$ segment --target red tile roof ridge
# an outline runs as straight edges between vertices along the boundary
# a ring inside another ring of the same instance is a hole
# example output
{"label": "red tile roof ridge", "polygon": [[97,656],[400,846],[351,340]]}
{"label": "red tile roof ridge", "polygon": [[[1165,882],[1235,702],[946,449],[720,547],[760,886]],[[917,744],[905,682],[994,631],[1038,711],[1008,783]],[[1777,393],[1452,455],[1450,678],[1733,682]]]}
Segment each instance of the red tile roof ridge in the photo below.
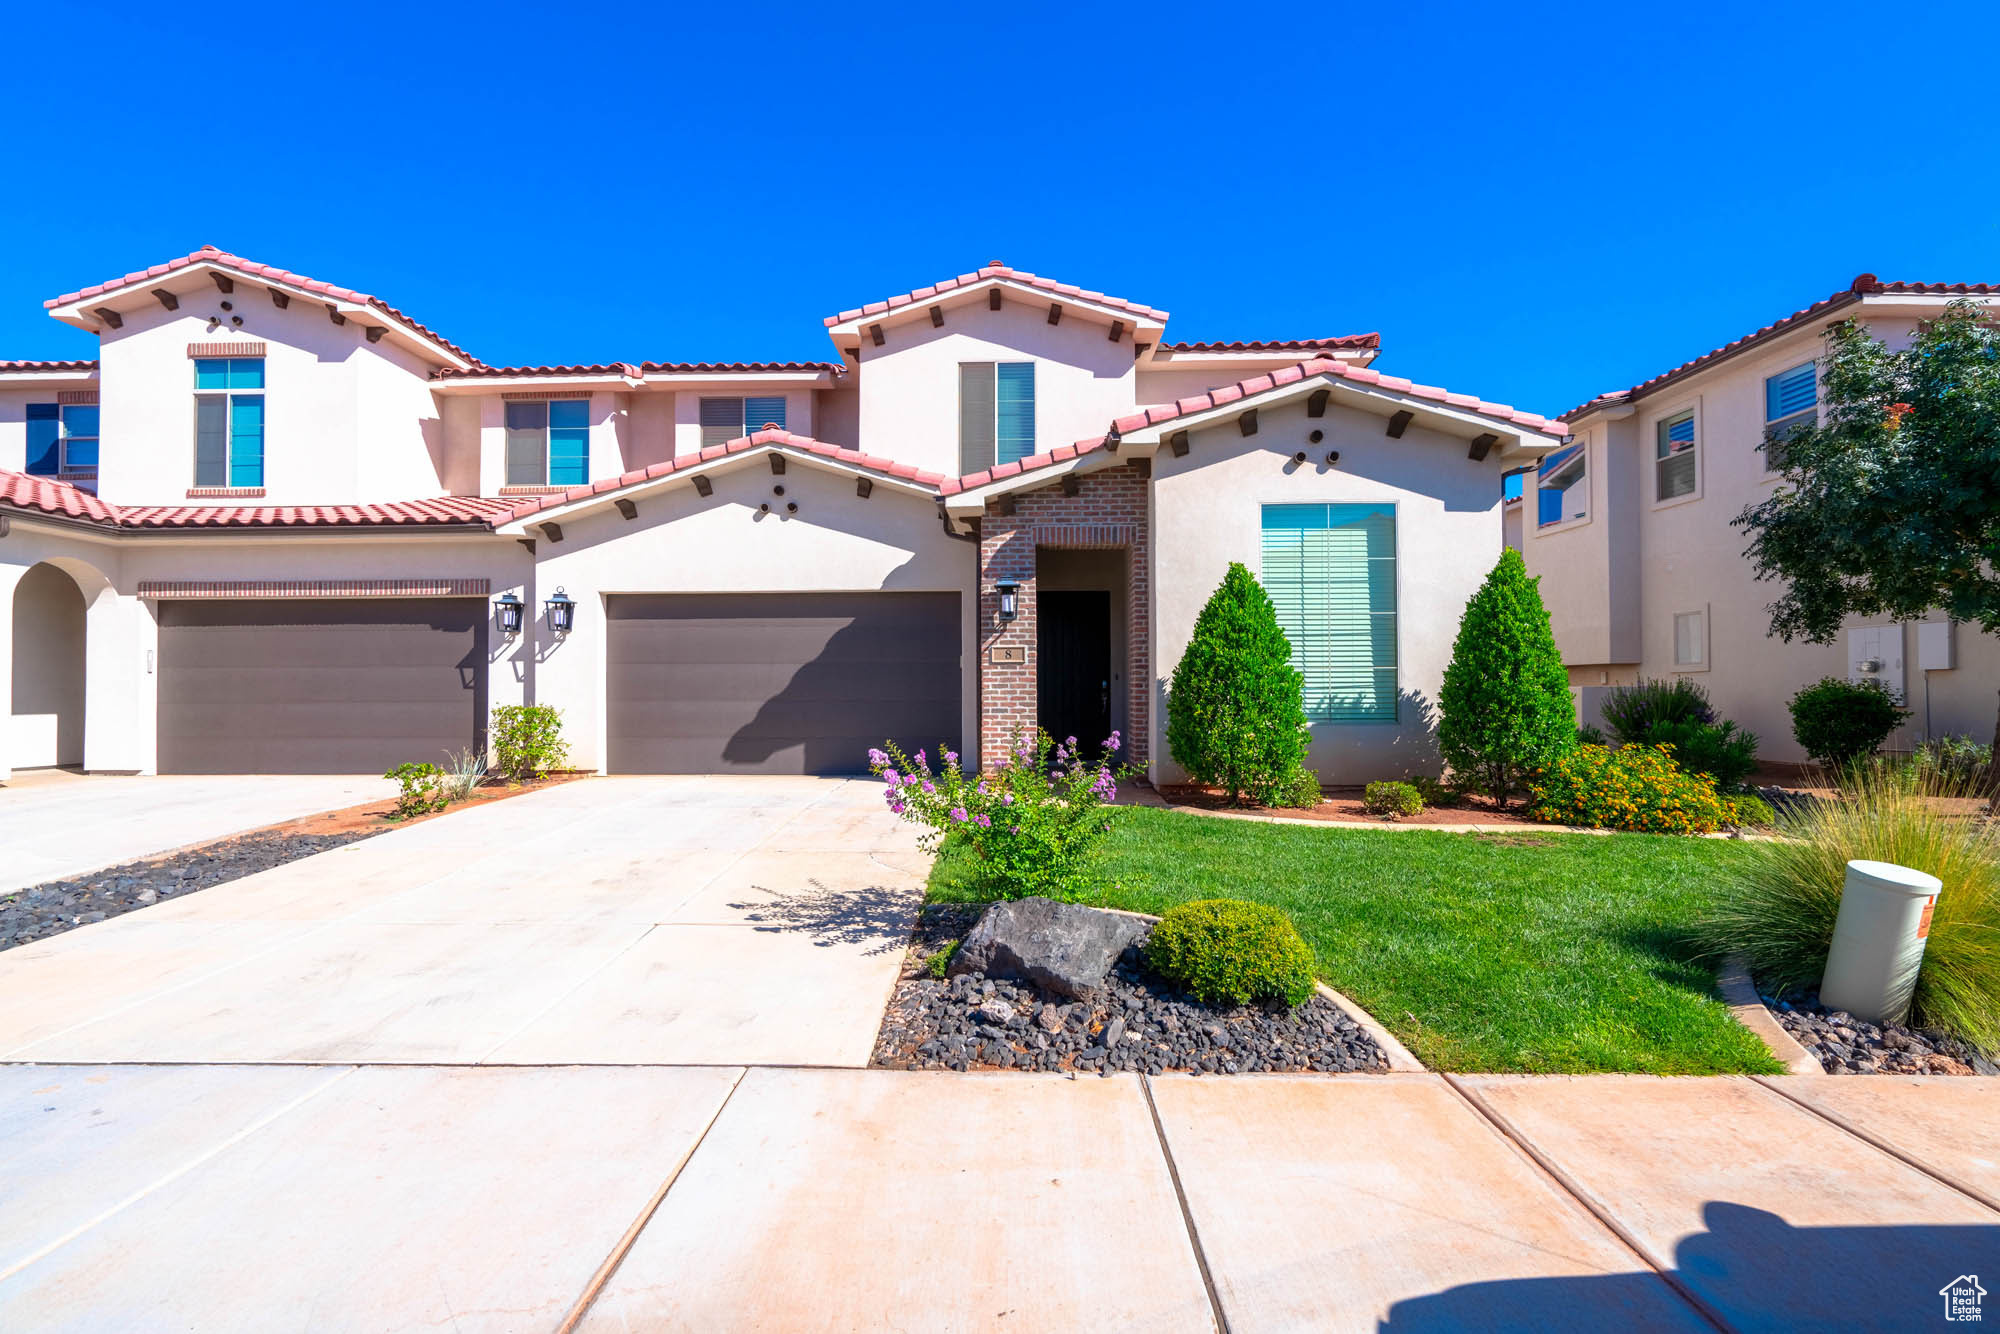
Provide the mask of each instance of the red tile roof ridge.
{"label": "red tile roof ridge", "polygon": [[824,324],[830,328],[847,321],[872,315],[884,315],[907,306],[927,301],[951,291],[996,279],[1007,280],[1061,297],[1096,305],[1124,310],[1141,317],[1163,322],[1168,318],[1168,312],[1142,304],[1011,268],[995,260],[973,272],[946,279],[881,301],[871,302],[824,319]]}
{"label": "red tile roof ridge", "polygon": [[943,475],[773,427],[626,473],[615,479],[602,479],[554,494],[513,502],[512,513],[499,522],[518,521],[547,510],[563,507],[660,479],[732,455],[763,447],[782,447],[833,461],[851,469],[875,473],[936,491],[948,480]]}
{"label": "red tile roof ridge", "polygon": [[193,253],[48,299],[43,304],[48,309],[98,297],[123,288],[152,281],[196,264],[211,263],[254,279],[273,281],[335,300],[376,308],[431,342],[472,363],[479,364],[476,357],[382,299],[361,292],[239,256],[207,244]]}
{"label": "red tile roof ridge", "polygon": [[1317,339],[1227,341],[1161,342],[1158,350],[1169,352],[1243,352],[1309,350],[1319,348],[1371,348],[1380,346],[1382,336],[1378,331]]}
{"label": "red tile roof ridge", "polygon": [[2000,284],[1883,282],[1870,272],[1858,275],[1848,287],[1721,346],[1630,387],[1603,393],[1564,412],[1559,420],[1567,421],[1598,407],[1638,397],[1809,320],[1858,301],[1867,296],[1896,294],[1913,295],[1979,296],[2000,294]]}
{"label": "red tile roof ridge", "polygon": [[[1329,358],[1316,358],[1161,405],[1151,405],[1115,420],[1111,430],[1120,436],[1210,410],[1323,375],[1352,380],[1435,401],[1559,438],[1567,433],[1560,422],[1504,404],[1491,403],[1472,396],[1414,382]],[[1103,448],[1111,437],[1082,441],[945,481],[940,491],[947,496],[974,489]]]}

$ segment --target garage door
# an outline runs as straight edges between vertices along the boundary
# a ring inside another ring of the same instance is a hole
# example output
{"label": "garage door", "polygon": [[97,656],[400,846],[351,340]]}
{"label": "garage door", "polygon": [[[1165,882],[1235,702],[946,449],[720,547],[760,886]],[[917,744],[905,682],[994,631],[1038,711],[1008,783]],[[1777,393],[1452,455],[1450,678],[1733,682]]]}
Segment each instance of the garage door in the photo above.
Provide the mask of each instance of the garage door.
{"label": "garage door", "polygon": [[158,767],[166,773],[379,773],[406,761],[443,762],[448,751],[482,744],[486,705],[487,616],[484,598],[383,599],[164,601],[159,604]]}
{"label": "garage door", "polygon": [[958,743],[961,717],[960,614],[958,593],[627,595],[609,599],[608,768],[619,773],[740,772],[826,774],[866,772],[866,752],[891,737],[911,749]]}

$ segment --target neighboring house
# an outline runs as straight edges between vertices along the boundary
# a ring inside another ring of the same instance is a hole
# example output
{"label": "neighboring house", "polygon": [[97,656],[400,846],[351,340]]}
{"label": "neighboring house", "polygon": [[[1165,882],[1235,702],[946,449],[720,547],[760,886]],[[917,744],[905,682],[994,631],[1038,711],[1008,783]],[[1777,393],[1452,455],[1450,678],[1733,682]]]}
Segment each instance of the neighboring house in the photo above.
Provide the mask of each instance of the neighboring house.
{"label": "neighboring house", "polygon": [[1430,765],[1429,716],[1463,605],[1499,555],[1502,474],[1561,442],[1563,428],[1540,417],[1376,373],[1377,336],[1231,344],[1165,342],[1166,312],[995,265],[827,319],[828,362],[491,367],[380,299],[210,249],[55,299],[49,313],[100,337],[97,362],[0,363],[0,696],[12,701],[0,770],[62,763],[131,772],[368,772],[482,743],[489,708],[526,701],[561,706],[575,763],[607,772],[854,772],[883,738],[991,757],[1018,723],[1094,740],[1117,728],[1130,758],[1165,778],[1163,691],[1198,611],[1233,560],[1259,571],[1298,647],[1320,773],[1349,783]]}
{"label": "neighboring house", "polygon": [[1631,389],[1600,395],[1564,417],[1574,439],[1544,456],[1525,482],[1522,554],[1540,586],[1584,721],[1595,721],[1605,687],[1686,674],[1703,683],[1719,713],[1758,734],[1764,758],[1795,762],[1805,757],[1793,737],[1787,701],[1799,687],[1826,676],[1877,679],[1907,697],[1915,716],[1892,745],[1949,733],[1991,737],[2000,643],[1974,627],[1934,618],[1929,624],[1852,623],[1835,645],[1788,644],[1770,635],[1767,608],[1782,586],[1755,580],[1744,553],[1749,536],[1730,522],[1779,483],[1766,442],[1816,418],[1822,335],[1834,322],[1857,319],[1892,346],[1906,346],[1919,322],[1934,316],[1954,297],[2000,294],[1988,285],[1884,283],[1864,274],[1844,291]]}

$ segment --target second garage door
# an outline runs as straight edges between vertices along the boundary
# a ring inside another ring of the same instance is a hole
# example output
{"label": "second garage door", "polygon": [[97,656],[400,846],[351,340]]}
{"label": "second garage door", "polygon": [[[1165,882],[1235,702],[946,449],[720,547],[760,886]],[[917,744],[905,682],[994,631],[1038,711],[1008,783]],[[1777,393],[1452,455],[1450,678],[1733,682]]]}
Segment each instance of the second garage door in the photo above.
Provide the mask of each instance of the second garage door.
{"label": "second garage door", "polygon": [[159,604],[158,767],[162,773],[302,773],[379,774],[408,760],[444,764],[448,751],[481,745],[486,714],[487,620],[484,598],[164,601]]}
{"label": "second garage door", "polygon": [[961,721],[960,603],[958,593],[867,593],[622,595],[608,599],[608,768],[619,773],[736,772],[830,774],[865,772],[867,751],[892,738],[909,749],[958,746]]}

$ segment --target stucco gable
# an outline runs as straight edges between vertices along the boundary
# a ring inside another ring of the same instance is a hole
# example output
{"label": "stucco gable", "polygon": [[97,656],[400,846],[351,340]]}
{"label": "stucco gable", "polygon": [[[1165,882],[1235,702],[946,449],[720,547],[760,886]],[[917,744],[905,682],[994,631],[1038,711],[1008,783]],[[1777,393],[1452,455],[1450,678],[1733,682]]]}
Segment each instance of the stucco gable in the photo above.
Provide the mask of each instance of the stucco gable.
{"label": "stucco gable", "polygon": [[1156,338],[1170,316],[1167,311],[1011,268],[996,260],[979,270],[824,318],[834,344],[846,351],[858,348],[870,325],[884,325],[923,314],[934,308],[990,301],[996,296],[1052,306],[1101,323],[1117,323],[1141,336],[1140,341]]}

